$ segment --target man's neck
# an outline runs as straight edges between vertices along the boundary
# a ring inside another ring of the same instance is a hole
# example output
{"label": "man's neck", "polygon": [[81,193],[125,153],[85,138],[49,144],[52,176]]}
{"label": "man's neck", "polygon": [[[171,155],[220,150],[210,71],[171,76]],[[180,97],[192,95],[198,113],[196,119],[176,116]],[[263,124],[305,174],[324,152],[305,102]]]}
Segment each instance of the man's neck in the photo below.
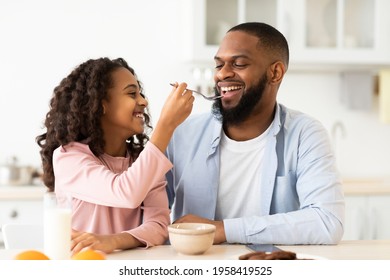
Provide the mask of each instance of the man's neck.
{"label": "man's neck", "polygon": [[256,138],[264,132],[271,124],[274,118],[275,108],[268,111],[263,111],[259,113],[255,113],[251,115],[248,119],[238,124],[230,125],[222,125],[226,135],[231,139],[237,141],[244,141]]}

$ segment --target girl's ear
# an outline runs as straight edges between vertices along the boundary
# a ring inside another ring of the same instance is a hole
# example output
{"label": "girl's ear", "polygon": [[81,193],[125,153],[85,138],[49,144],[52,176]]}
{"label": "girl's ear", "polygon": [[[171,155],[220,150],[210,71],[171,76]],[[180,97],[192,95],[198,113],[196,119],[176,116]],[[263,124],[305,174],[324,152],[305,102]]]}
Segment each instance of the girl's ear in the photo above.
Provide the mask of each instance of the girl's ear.
{"label": "girl's ear", "polygon": [[103,110],[103,115],[105,115],[106,111],[104,104],[102,104]]}
{"label": "girl's ear", "polygon": [[283,62],[281,61],[277,61],[269,66],[269,77],[268,81],[271,83],[280,83],[282,80],[286,71],[286,68]]}

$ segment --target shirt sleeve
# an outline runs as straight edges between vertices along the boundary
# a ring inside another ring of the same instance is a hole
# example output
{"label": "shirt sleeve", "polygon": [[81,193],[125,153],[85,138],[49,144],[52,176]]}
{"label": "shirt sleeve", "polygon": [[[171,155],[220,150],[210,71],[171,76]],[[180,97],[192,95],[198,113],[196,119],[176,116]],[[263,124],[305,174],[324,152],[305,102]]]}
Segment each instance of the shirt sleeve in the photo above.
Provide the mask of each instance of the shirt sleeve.
{"label": "shirt sleeve", "polygon": [[160,150],[151,143],[149,141],[134,163],[124,171],[120,173],[115,173],[107,167],[89,150],[88,146],[78,143],[59,148],[54,152],[53,159],[53,163],[55,178],[55,187],[71,193],[73,197],[92,203],[111,207],[134,208],[138,207],[144,200],[150,191],[154,188],[159,188],[161,184],[161,179],[172,166],[172,164]]}
{"label": "shirt sleeve", "polygon": [[164,244],[168,237],[167,227],[170,223],[170,216],[169,218],[170,211],[168,207],[168,203],[167,194],[165,190],[166,182],[162,177],[158,187],[154,188],[146,197],[141,207],[143,216],[143,220],[140,226],[131,230],[126,231],[142,242],[146,244],[146,248],[152,246]]}

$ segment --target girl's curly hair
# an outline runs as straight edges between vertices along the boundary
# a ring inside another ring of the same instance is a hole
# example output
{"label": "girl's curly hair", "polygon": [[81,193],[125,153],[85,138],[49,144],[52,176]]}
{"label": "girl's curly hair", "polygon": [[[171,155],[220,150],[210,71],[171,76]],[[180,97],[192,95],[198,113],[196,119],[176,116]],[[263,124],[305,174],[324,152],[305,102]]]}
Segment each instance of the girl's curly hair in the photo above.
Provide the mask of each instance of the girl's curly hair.
{"label": "girl's curly hair", "polygon": [[[46,132],[36,137],[36,142],[41,148],[40,153],[42,161],[43,173],[43,181],[50,191],[54,191],[53,151],[60,146],[76,141],[86,143],[96,156],[103,154],[105,145],[101,123],[101,117],[103,114],[102,100],[108,100],[107,92],[109,88],[113,86],[112,72],[119,68],[126,68],[137,78],[135,72],[127,63],[124,59],[120,58],[112,60],[105,58],[91,59],[81,64],[76,68],[54,89],[54,93],[50,101],[50,109],[46,116],[44,124],[46,128]],[[127,149],[130,155],[133,159],[137,158],[144,147],[149,138],[145,133],[138,134],[127,139]],[[152,128],[150,122],[150,116],[147,109],[144,114],[145,122],[145,127],[149,132]],[[141,82],[137,79],[141,94],[144,98],[143,90]]]}

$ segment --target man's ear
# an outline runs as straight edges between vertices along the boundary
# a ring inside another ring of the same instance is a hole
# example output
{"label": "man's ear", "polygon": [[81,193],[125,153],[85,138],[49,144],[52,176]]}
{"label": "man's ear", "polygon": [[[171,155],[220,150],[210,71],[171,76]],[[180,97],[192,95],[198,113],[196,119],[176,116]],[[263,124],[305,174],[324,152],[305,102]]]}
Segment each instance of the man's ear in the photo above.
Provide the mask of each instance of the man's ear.
{"label": "man's ear", "polygon": [[286,68],[283,62],[281,61],[277,61],[269,66],[269,76],[268,80],[270,83],[277,84],[281,83],[282,80],[286,71]]}

